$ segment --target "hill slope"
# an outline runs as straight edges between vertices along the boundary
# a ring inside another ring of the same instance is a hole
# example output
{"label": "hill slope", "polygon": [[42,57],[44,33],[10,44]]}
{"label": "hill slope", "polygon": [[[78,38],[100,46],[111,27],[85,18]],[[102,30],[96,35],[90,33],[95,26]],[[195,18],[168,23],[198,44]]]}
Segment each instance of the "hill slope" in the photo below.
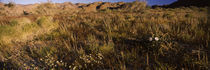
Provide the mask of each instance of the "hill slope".
{"label": "hill slope", "polygon": [[194,6],[201,7],[210,6],[210,0],[179,0],[169,5],[168,7],[183,7],[181,6],[185,7]]}

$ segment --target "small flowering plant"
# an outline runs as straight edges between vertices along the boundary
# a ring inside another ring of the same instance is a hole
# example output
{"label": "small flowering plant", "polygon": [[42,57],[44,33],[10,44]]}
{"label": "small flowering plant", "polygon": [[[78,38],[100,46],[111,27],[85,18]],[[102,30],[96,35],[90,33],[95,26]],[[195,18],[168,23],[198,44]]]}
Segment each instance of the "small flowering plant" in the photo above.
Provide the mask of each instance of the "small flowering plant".
{"label": "small flowering plant", "polygon": [[155,41],[159,41],[161,39],[158,37],[149,37],[148,39],[150,42]]}
{"label": "small flowering plant", "polygon": [[159,47],[160,49],[161,38],[157,36],[152,36],[147,38],[147,43],[144,44],[148,47],[144,47],[147,49],[147,52],[151,52],[152,51],[153,52],[158,51]]}
{"label": "small flowering plant", "polygon": [[159,37],[149,37],[148,41],[149,39],[149,41],[148,45],[154,48],[154,47],[158,47],[161,41]]}

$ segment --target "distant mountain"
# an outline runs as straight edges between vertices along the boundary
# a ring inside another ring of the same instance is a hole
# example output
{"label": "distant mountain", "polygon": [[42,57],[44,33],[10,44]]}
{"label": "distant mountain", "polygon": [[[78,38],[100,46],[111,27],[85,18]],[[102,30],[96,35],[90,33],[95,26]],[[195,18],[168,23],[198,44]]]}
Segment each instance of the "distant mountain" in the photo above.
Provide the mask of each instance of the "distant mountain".
{"label": "distant mountain", "polygon": [[194,6],[201,7],[210,6],[210,0],[179,0],[165,7],[185,7]]}

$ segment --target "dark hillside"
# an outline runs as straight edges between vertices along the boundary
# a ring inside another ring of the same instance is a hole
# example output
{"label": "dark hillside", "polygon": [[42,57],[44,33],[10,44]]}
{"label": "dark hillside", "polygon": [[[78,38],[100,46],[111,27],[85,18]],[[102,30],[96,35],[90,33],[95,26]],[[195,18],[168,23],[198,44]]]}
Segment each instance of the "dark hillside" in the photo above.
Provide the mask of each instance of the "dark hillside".
{"label": "dark hillside", "polygon": [[194,6],[201,7],[210,6],[210,0],[179,0],[169,5],[168,7],[185,7]]}

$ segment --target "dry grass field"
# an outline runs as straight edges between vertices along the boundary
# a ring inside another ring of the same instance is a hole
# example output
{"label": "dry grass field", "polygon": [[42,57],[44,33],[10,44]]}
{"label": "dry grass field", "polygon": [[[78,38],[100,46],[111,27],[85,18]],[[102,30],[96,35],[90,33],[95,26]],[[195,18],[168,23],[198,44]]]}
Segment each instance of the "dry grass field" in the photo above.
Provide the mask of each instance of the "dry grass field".
{"label": "dry grass field", "polygon": [[210,65],[209,61],[210,57],[209,47],[210,41],[210,26],[208,14],[208,7],[190,7],[168,8],[163,8],[159,7],[153,8],[147,6],[145,2],[136,2],[126,3],[120,2],[116,3],[96,2],[89,4],[79,4],[66,3],[58,4],[48,3],[29,5],[1,4],[0,5],[0,69],[34,69],[41,70],[39,69],[66,70],[118,70],[194,70],[208,70]]}

